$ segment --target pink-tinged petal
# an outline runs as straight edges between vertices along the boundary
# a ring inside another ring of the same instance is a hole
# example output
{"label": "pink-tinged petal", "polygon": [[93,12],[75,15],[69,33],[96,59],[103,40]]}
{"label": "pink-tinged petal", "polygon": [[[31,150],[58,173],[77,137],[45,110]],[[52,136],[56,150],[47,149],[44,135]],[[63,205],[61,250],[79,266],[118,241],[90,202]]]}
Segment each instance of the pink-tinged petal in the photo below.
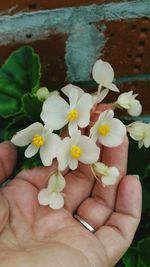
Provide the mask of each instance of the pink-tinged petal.
{"label": "pink-tinged petal", "polygon": [[35,134],[39,134],[39,135],[41,134],[43,129],[43,125],[41,123],[37,122],[32,124],[31,125],[24,129],[16,133],[11,140],[12,143],[17,146],[21,146],[20,147],[28,145],[32,141],[33,137]]}
{"label": "pink-tinged petal", "polygon": [[78,144],[78,145],[81,149],[82,152],[80,157],[79,160],[80,161],[85,164],[92,164],[98,161],[100,154],[100,149],[95,143],[93,140],[86,136],[82,135],[80,140]]}
{"label": "pink-tinged petal", "polygon": [[61,209],[64,205],[64,199],[62,194],[60,193],[53,192],[50,199],[50,205],[49,206],[53,209]]}
{"label": "pink-tinged petal", "polygon": [[69,106],[67,102],[62,98],[60,96],[52,95],[44,102],[42,111],[41,116],[41,118],[47,126],[55,130],[61,129],[64,125],[66,125],[68,121],[67,119],[67,115],[69,110]]}
{"label": "pink-tinged petal", "polygon": [[56,157],[58,149],[61,143],[60,137],[56,134],[52,133],[45,137],[45,143],[40,149],[40,157],[42,162],[44,166],[49,166],[51,165],[54,158]]}
{"label": "pink-tinged petal", "polygon": [[71,138],[68,137],[64,138],[61,142],[61,144],[58,150],[57,155],[58,164],[58,168],[60,171],[64,171],[66,168],[67,167],[70,155],[70,139]]}
{"label": "pink-tinged petal", "polygon": [[30,144],[25,151],[25,157],[30,158],[33,156],[38,152],[39,148],[37,147],[32,144]]}
{"label": "pink-tinged petal", "polygon": [[114,78],[114,73],[113,69],[109,63],[104,61],[100,59],[96,61],[93,67],[92,71],[93,79],[99,84],[103,86],[103,85],[112,83],[112,82]]}
{"label": "pink-tinged petal", "polygon": [[49,205],[50,201],[50,193],[48,189],[47,188],[45,189],[40,190],[39,194],[38,195],[38,200],[41,206],[42,205]]}
{"label": "pink-tinged petal", "polygon": [[68,127],[69,135],[71,136],[76,132],[78,131],[78,126],[76,121],[72,122],[69,122]]}
{"label": "pink-tinged petal", "polygon": [[70,157],[68,164],[68,165],[71,170],[73,170],[77,169],[78,165],[78,160],[74,159]]}

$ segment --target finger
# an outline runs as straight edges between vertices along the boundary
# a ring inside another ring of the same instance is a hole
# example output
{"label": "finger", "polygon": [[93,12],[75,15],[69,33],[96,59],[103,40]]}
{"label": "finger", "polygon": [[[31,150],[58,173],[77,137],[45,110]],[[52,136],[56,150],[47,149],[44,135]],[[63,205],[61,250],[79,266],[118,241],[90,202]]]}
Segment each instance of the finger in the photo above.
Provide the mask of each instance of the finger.
{"label": "finger", "polygon": [[10,176],[13,170],[16,163],[16,162],[17,155],[15,147],[12,143],[7,141],[0,144],[0,183],[1,183]]}
{"label": "finger", "polygon": [[26,170],[22,170],[16,177],[15,179],[22,179],[30,183],[34,186],[39,190],[43,188],[47,187],[47,185],[51,175],[57,170],[57,163],[55,160],[52,165],[49,167],[37,167],[30,169]]}
{"label": "finger", "polygon": [[0,194],[0,232],[1,232],[6,224],[7,221],[9,216],[9,209],[7,200],[3,197],[1,193]]}
{"label": "finger", "polygon": [[81,203],[83,201],[90,195],[95,181],[95,179],[92,172],[90,167],[81,163],[79,163],[79,166],[77,170],[73,171],[68,173],[65,178],[66,180],[66,187],[64,191],[65,195],[66,195],[65,200],[65,207],[69,212],[74,213],[75,211]]}
{"label": "finger", "polygon": [[[87,198],[79,207],[77,213],[95,229],[104,224],[105,222],[111,214],[114,208],[115,201],[118,184],[106,187],[104,187],[98,182],[96,182],[94,188],[93,187],[92,197]],[[120,175],[119,179],[125,175],[127,166],[128,148],[128,139],[126,138],[123,143],[119,146],[114,148],[108,148],[104,147],[103,149],[102,156],[102,162],[109,165],[110,166],[115,166],[119,169]]]}
{"label": "finger", "polygon": [[109,263],[112,267],[120,259],[130,245],[133,239],[134,235],[139,223],[141,215],[141,186],[139,180],[134,176],[127,176],[122,179],[119,186],[117,198],[115,208],[115,212],[113,212],[110,218],[105,225],[99,228],[95,234],[98,239],[105,249],[106,253],[108,257]]}

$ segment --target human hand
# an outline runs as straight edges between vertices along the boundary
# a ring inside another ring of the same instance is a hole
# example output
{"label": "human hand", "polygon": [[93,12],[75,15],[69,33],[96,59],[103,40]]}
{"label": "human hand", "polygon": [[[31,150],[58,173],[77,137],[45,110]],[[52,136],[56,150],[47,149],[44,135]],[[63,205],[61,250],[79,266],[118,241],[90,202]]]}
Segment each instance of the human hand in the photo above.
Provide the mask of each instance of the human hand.
{"label": "human hand", "polygon": [[[114,266],[130,245],[139,222],[141,211],[141,187],[138,179],[134,176],[125,176],[126,172],[128,144],[127,138],[120,146],[113,148],[103,148],[102,156],[102,160],[105,164],[116,166],[120,172],[120,180],[117,185],[104,188],[95,180],[89,167],[81,164],[77,170],[66,173],[65,178],[67,183],[65,190],[66,195],[64,208],[57,210],[52,210],[48,207],[38,205],[37,195],[40,189],[47,186],[48,178],[49,174],[55,170],[56,164],[54,163],[52,167],[41,167],[30,170],[23,170],[5,187],[0,190],[0,262],[2,267],[22,267],[26,266],[31,267],[60,267],[65,266],[80,267],[107,267]],[[16,152],[14,146],[8,142],[0,144],[0,182],[4,181],[11,173],[15,164],[16,158]],[[76,220],[72,216],[75,211],[96,230],[95,235],[86,229]]]}

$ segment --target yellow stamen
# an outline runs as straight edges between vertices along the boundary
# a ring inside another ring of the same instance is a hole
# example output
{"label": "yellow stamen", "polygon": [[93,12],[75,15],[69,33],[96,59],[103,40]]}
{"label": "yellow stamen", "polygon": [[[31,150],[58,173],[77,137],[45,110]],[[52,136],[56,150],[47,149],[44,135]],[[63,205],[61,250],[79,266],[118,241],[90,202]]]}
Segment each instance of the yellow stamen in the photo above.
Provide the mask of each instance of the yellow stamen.
{"label": "yellow stamen", "polygon": [[40,147],[44,145],[44,140],[43,136],[39,135],[34,135],[33,139],[32,140],[32,144],[37,147],[39,148]]}
{"label": "yellow stamen", "polygon": [[99,134],[103,136],[107,136],[107,135],[110,131],[110,126],[107,124],[103,124],[99,126],[98,130]]}
{"label": "yellow stamen", "polygon": [[71,109],[73,110],[69,111],[68,116],[68,120],[72,122],[73,121],[74,121],[78,118],[79,114],[77,110],[75,109]]}
{"label": "yellow stamen", "polygon": [[74,159],[78,159],[81,155],[82,153],[82,149],[81,151],[80,147],[76,146],[72,146],[70,150],[70,154]]}

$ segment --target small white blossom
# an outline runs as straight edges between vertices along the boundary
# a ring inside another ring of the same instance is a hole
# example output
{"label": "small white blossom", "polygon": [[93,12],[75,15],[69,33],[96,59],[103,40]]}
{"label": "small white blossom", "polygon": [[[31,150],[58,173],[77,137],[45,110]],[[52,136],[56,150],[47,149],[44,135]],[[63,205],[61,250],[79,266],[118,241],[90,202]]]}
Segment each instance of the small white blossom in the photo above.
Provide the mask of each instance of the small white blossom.
{"label": "small white blossom", "polygon": [[102,180],[101,181],[104,186],[112,185],[116,183],[118,179],[119,175],[119,172],[117,168],[113,166],[110,167],[101,162],[98,162],[92,165],[92,169],[98,180]]}
{"label": "small white blossom", "polygon": [[120,145],[123,141],[125,137],[126,133],[126,128],[122,122],[118,119],[112,117],[114,117],[114,112],[111,110],[106,110],[100,114],[99,118],[92,128],[91,127],[90,134],[91,138],[96,142],[98,140],[103,145],[109,147],[114,147]]}
{"label": "small white blossom", "polygon": [[72,87],[70,90],[69,96],[69,100],[70,104],[67,103],[64,99],[59,96],[52,96],[50,97],[44,102],[41,117],[45,124],[49,127],[55,130],[58,130],[65,126],[65,125],[69,123],[68,127],[70,136],[71,135],[78,130],[78,125],[80,128],[84,128],[89,124],[90,118],[90,111],[92,107],[92,97],[90,94],[86,93],[81,94],[78,89],[77,91]]}
{"label": "small white blossom", "polygon": [[41,206],[42,205],[48,205],[53,209],[59,209],[63,207],[64,205],[64,194],[60,192],[64,189],[64,188],[66,184],[65,180],[61,173],[59,172],[55,172],[50,178],[48,185],[48,187],[41,190],[40,191],[38,195],[38,200]]}
{"label": "small white blossom", "polygon": [[54,95],[59,95],[59,92],[58,91],[54,91],[50,92],[49,91],[46,87],[41,87],[41,89],[40,87],[36,93],[36,95],[40,101],[45,101],[49,96]]}
{"label": "small white blossom", "polygon": [[109,63],[104,61],[100,59],[96,61],[93,67],[92,72],[93,79],[100,85],[100,87],[102,86],[116,92],[119,92],[119,90],[116,86],[116,85],[112,83],[114,78],[114,71],[112,67]]}
{"label": "small white blossom", "polygon": [[56,156],[56,152],[61,141],[59,136],[53,133],[52,134],[52,130],[48,129],[38,122],[32,124],[26,128],[16,133],[11,140],[11,142],[15,145],[20,147],[24,146],[29,145],[25,151],[25,155],[28,159],[29,158],[33,156],[40,150],[40,157],[42,162],[44,166],[50,166],[52,162],[52,161]]}
{"label": "small white blossom", "polygon": [[82,136],[80,131],[76,131],[71,137],[67,137],[63,139],[60,146],[58,151],[57,158],[59,164],[58,169],[61,171],[65,170],[68,165],[71,170],[75,170],[78,166],[78,161],[79,161],[85,164],[91,164],[95,163],[98,159],[99,158],[100,150],[94,142],[94,141],[89,138],[88,136],[83,135]]}
{"label": "small white blossom", "polygon": [[137,122],[134,122],[127,126],[127,130],[129,133],[132,139],[137,140],[135,141],[139,141],[139,147],[140,149],[143,145],[147,148],[150,147],[150,123],[148,124],[141,122],[135,121]]}
{"label": "small white blossom", "polygon": [[128,111],[129,115],[134,116],[139,116],[141,114],[142,110],[142,106],[139,100],[135,99],[138,94],[133,94],[133,91],[129,91],[131,92],[126,92],[120,95],[117,100],[116,103],[122,108],[126,109]]}

